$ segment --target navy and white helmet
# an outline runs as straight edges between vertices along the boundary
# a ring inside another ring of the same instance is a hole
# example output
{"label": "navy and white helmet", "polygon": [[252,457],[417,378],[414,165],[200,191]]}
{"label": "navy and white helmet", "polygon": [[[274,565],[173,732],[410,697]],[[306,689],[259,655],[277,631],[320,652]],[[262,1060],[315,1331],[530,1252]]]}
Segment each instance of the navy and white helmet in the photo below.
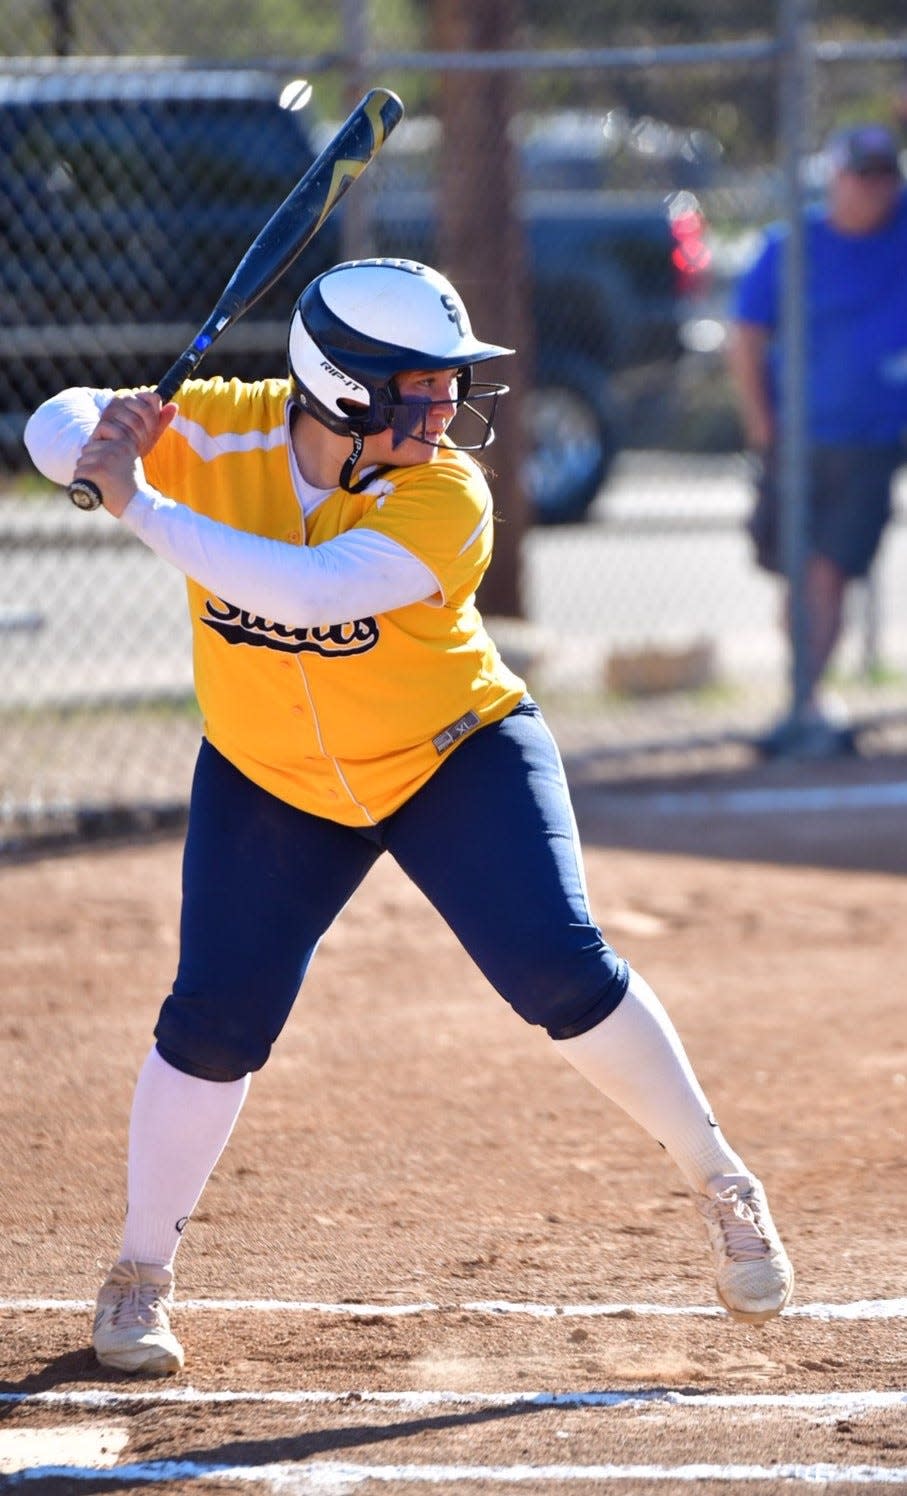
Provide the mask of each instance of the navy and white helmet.
{"label": "navy and white helmet", "polygon": [[394,376],[410,370],[458,370],[457,405],[463,405],[472,387],[473,399],[492,400],[489,414],[480,413],[482,438],[466,448],[475,451],[492,439],[491,423],[497,397],[508,388],[502,385],[472,386],[472,365],[515,351],[476,339],[465,306],[452,284],[438,272],[418,262],[401,259],[368,259],[342,263],[315,278],[300,295],[292,314],[288,342],[289,375],[295,401],[330,430],[359,439],[391,428],[424,441],[414,429],[412,402],[401,403]]}

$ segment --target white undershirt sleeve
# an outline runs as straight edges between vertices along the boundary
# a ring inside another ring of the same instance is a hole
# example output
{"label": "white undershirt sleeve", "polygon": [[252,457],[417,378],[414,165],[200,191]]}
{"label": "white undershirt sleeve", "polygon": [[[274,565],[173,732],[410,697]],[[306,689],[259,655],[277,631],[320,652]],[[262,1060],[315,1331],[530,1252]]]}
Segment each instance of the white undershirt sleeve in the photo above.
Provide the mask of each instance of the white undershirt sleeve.
{"label": "white undershirt sleeve", "polygon": [[244,532],[199,514],[144,485],[138,489],[123,513],[122,522],[152,550],[218,597],[242,609],[292,628],[334,624],[386,612],[439,596],[439,583],[431,571],[397,542],[372,530],[356,528],[314,547],[298,546]]}
{"label": "white undershirt sleeve", "polygon": [[[123,514],[122,521],[154,552],[216,595],[240,608],[292,628],[341,623],[440,597],[441,589],[433,573],[401,545],[375,531],[357,528],[316,547],[301,547],[243,532],[198,514],[142,483]],[[72,387],[45,402],[30,418],[25,431],[25,444],[37,469],[52,481],[66,486],[71,480],[78,456],[114,392]]]}

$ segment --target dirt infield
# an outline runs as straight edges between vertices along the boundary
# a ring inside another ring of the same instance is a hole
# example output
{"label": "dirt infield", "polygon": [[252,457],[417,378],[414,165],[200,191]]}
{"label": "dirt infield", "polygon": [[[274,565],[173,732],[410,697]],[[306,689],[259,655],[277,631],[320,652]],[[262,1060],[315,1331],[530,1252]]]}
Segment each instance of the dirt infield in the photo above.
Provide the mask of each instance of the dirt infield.
{"label": "dirt infield", "polygon": [[[420,894],[383,858],[324,943],[271,1065],[254,1080],[250,1099],[180,1250],[176,1326],[187,1347],[187,1371],[162,1387],[101,1372],[87,1347],[88,1305],[118,1243],[129,1095],[175,963],[180,840],[81,850],[0,867],[2,1233],[0,1237],[0,1486],[79,1492],[139,1488],[270,1491],[580,1489],[739,1491],[907,1484],[905,1364],[907,1039],[903,1011],[907,950],[904,762],[685,782],[596,787],[593,765],[577,771],[577,803],[593,906],[613,942],[645,973],[672,1012],[728,1136],[764,1178],[798,1273],[795,1308],[764,1329],[742,1328],[715,1311],[704,1232],[666,1155],[560,1061],[544,1035],[527,1029],[490,991]],[[847,809],[804,790],[865,786]],[[108,1451],[76,1454],[76,1432]]]}

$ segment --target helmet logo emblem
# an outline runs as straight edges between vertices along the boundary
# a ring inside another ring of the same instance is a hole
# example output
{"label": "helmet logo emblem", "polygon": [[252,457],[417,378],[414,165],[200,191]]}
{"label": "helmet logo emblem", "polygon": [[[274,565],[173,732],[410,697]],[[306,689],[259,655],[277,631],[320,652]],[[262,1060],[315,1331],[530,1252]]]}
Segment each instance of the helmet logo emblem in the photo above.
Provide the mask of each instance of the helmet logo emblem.
{"label": "helmet logo emblem", "polygon": [[359,389],[360,387],[357,382],[346,375],[325,359],[320,360],[320,367],[330,376],[352,389]]}
{"label": "helmet logo emblem", "polygon": [[465,332],[463,312],[459,304],[451,295],[443,294],[440,299],[447,313],[449,320],[455,324],[461,337],[465,337]]}

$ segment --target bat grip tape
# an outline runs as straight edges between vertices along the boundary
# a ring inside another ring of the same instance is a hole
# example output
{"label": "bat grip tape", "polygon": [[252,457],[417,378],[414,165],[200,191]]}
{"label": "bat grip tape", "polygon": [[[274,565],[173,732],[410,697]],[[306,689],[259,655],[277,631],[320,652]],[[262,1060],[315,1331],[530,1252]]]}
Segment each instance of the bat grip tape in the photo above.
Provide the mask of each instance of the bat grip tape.
{"label": "bat grip tape", "polygon": [[157,393],[164,404],[169,401],[192,372],[200,360],[204,351],[193,345],[184,351],[176,361],[164,375],[157,387]]}

